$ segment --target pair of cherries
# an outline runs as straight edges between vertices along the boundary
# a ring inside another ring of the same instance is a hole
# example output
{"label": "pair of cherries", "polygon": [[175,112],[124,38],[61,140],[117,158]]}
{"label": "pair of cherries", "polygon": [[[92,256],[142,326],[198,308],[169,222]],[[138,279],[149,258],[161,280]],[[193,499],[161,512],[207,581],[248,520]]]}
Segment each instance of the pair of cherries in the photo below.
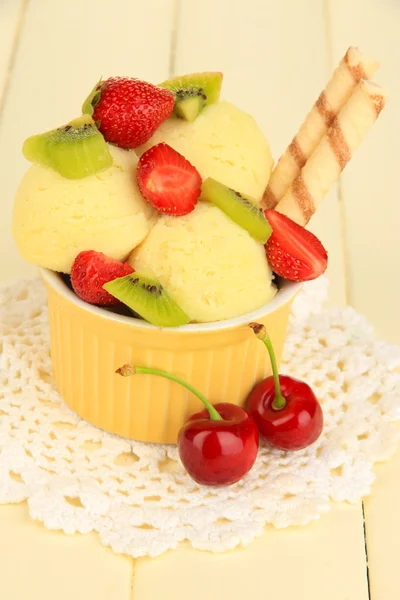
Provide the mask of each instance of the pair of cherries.
{"label": "pair of cherries", "polygon": [[279,375],[272,345],[264,325],[252,322],[249,326],[266,347],[270,357],[273,375],[259,382],[248,396],[245,409],[230,403],[220,403],[213,405],[195,388],[174,375],[152,368],[125,365],[116,371],[121,375],[146,374],[157,375],[179,383],[198,397],[206,407],[203,411],[192,415],[178,433],[178,446],[181,460],[189,475],[199,484],[213,486],[230,485],[238,481],[249,472],[255,462],[259,446],[259,433],[273,447],[284,450],[299,450],[315,442],[321,434],[323,427],[323,415],[321,407],[312,389],[304,382],[285,375]]}

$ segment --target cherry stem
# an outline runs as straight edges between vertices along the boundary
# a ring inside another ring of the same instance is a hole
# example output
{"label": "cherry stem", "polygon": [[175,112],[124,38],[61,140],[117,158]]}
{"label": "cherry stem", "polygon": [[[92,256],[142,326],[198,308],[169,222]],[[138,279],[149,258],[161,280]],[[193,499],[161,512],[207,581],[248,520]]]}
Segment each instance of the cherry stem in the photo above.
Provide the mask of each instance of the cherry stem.
{"label": "cherry stem", "polygon": [[212,404],[208,401],[206,397],[190,384],[176,376],[167,372],[161,370],[148,367],[132,366],[127,364],[116,370],[116,373],[125,377],[137,374],[147,374],[159,376],[178,383],[194,394],[204,405],[208,411],[211,420],[223,420],[221,416]]}
{"label": "cherry stem", "polygon": [[257,323],[250,323],[249,325],[257,337],[259,339],[263,342],[266,347],[268,351],[272,368],[275,388],[275,397],[272,403],[272,408],[276,410],[282,410],[286,405],[286,400],[281,393],[281,389],[275,353],[273,347],[271,340],[268,334],[264,325]]}

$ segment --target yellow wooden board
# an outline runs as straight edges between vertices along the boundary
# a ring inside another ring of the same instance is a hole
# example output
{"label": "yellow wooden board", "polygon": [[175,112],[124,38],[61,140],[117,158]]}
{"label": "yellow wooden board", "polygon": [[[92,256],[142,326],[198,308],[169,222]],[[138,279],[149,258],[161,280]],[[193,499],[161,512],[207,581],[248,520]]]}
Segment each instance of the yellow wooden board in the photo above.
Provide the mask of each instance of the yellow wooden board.
{"label": "yellow wooden board", "polygon": [[370,578],[371,600],[397,600],[400,596],[400,575],[397,564],[397,560],[400,556],[400,513],[399,509],[400,503],[400,450],[396,455],[391,462],[380,465],[376,468],[376,472],[378,480],[373,489],[373,494],[365,500],[364,505],[366,525],[366,533]]}
{"label": "yellow wooden board", "polygon": [[1,506],[0,515],[0,597],[5,600],[73,600],[130,600],[133,568],[132,561],[128,558],[115,555],[111,550],[100,545],[96,535],[72,536],[48,531],[41,525],[30,519],[26,505]]}
{"label": "yellow wooden board", "polygon": [[[330,0],[330,32],[333,56],[337,58],[350,43],[356,43],[381,61],[381,67],[374,79],[389,90],[388,104],[373,131],[360,148],[342,179],[342,204],[348,280],[348,301],[369,318],[378,335],[400,344],[400,320],[397,315],[400,297],[400,288],[398,274],[400,259],[399,233],[400,209],[398,198],[400,186],[399,152],[400,120],[398,109],[400,105],[400,86],[398,60],[400,53],[399,29],[400,23],[399,3],[376,0],[354,0],[351,5],[343,0]],[[372,496],[365,501],[365,512],[371,595],[372,600],[397,600],[400,596],[400,578],[396,561],[399,555],[400,521],[398,508],[400,496],[400,456],[399,451],[394,460],[376,469],[378,480],[374,486]],[[371,279],[371,274],[377,274],[375,285]]]}
{"label": "yellow wooden board", "polygon": [[[400,343],[400,321],[397,316],[399,293],[397,273],[400,255],[397,240],[400,205],[396,200],[400,187],[398,157],[400,91],[398,77],[400,14],[396,0],[354,0],[351,5],[345,0],[283,0],[279,2],[211,0],[145,0],[70,0],[66,3],[52,0],[2,0],[0,7],[0,100],[8,81],[0,126],[0,146],[2,217],[0,221],[0,279],[35,272],[18,257],[10,232],[12,201],[18,181],[27,165],[19,152],[25,136],[53,127],[76,115],[87,92],[101,75],[128,74],[158,82],[172,73],[211,69],[224,71],[224,96],[254,115],[266,133],[276,159],[288,143],[348,45],[357,44],[383,62],[376,79],[390,88],[389,106],[345,173],[341,187],[332,190],[311,226],[329,248],[331,301],[342,304],[348,299],[375,324],[381,334]],[[143,600],[172,597],[176,600],[208,596],[212,600],[250,596],[283,600],[368,600],[368,592],[361,506],[334,506],[330,514],[305,529],[269,530],[248,548],[217,556],[182,548],[156,559],[142,559],[134,563],[101,547],[96,535],[70,537],[45,531],[41,525],[29,521],[26,506],[0,507],[0,598],[7,600],[49,600],[75,597],[87,600]],[[398,600],[400,594],[396,557],[399,553],[400,521],[396,516],[400,496],[398,459],[379,468],[373,495],[365,504],[371,594],[372,600]]]}

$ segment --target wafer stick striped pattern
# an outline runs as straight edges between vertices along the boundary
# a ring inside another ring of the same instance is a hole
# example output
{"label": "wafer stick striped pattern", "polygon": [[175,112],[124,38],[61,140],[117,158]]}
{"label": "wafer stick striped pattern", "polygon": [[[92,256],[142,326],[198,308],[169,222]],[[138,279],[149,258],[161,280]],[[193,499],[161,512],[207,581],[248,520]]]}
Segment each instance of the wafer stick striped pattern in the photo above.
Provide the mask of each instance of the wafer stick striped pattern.
{"label": "wafer stick striped pattern", "polygon": [[319,96],[312,109],[301,126],[297,134],[278,162],[272,174],[261,204],[265,208],[274,208],[286,193],[316,147],[334,121],[335,117],[351,96],[360,80],[370,78],[378,68],[379,64],[376,60],[367,58],[357,47],[350,47],[334,72],[326,87]]}
{"label": "wafer stick striped pattern", "polygon": [[327,132],[307,161],[283,198],[276,207],[278,211],[288,216],[301,225],[306,225],[333,184],[338,178],[340,174],[378,117],[385,104],[386,94],[381,87],[367,80],[361,80],[357,86],[353,94],[333,121]]}

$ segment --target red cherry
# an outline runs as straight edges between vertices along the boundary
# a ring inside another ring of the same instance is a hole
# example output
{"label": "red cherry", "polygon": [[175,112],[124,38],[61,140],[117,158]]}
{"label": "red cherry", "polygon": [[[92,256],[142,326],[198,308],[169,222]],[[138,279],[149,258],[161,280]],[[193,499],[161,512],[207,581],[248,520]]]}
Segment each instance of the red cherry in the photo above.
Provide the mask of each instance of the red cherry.
{"label": "red cherry", "polygon": [[196,395],[205,405],[206,409],[191,416],[181,429],[178,435],[178,449],[183,464],[189,474],[197,483],[212,486],[230,485],[240,480],[253,466],[257,456],[259,441],[259,433],[254,419],[241,407],[228,403],[221,403],[214,406],[195,388],[175,375],[157,369],[137,366],[124,365],[115,372],[125,377],[136,374],[150,374],[166,378],[178,383]]}
{"label": "red cherry", "polygon": [[250,394],[247,400],[247,410],[254,417],[261,435],[272,445],[283,450],[299,450],[315,442],[321,434],[323,427],[323,415],[321,407],[314,393],[307,383],[285,375],[279,375],[281,394],[287,403],[281,408],[273,408],[276,395],[274,380],[272,376],[265,379],[258,384]]}
{"label": "red cherry", "polygon": [[299,450],[315,442],[321,434],[323,427],[323,413],[320,405],[310,386],[304,382],[285,375],[278,375],[275,356],[271,342],[264,325],[251,322],[250,326],[258,338],[263,341],[269,353],[272,367],[273,375],[261,381],[248,396],[246,405],[247,409],[256,421],[259,431],[269,444],[282,450]]}
{"label": "red cherry", "polygon": [[189,419],[181,429],[178,435],[178,445],[180,457],[188,473],[197,483],[210,486],[225,485],[230,485],[238,481],[249,472],[255,462],[258,450],[259,435],[255,421],[243,408],[229,403],[219,403],[214,406],[223,420],[212,420],[207,409],[193,415]]}

